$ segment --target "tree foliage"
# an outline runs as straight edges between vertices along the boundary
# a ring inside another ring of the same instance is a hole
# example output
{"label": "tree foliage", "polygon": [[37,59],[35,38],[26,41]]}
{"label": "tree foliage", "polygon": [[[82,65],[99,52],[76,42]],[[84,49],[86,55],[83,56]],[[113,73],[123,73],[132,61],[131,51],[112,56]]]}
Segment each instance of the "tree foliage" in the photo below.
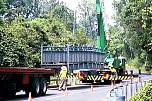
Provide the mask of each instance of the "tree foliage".
{"label": "tree foliage", "polygon": [[[125,34],[123,36],[126,43],[127,41],[127,44],[126,51],[130,51],[132,52],[140,59],[142,58],[141,54],[146,52],[148,59],[151,60],[152,48],[151,50],[152,44],[152,36],[151,32],[152,26],[151,24],[152,20],[152,4],[151,0],[123,0],[119,1],[115,1],[114,4],[114,5],[116,12],[116,14],[115,19],[117,23],[117,26],[120,30],[121,28],[121,33]],[[146,60],[141,60],[144,61]],[[146,58],[145,56],[144,58]],[[128,47],[130,48],[127,48]]]}
{"label": "tree foliage", "polygon": [[27,58],[28,60],[28,55],[26,55],[27,47],[22,44],[21,41],[14,37],[15,36],[11,33],[5,33],[1,27],[0,32],[0,65],[1,67],[10,66],[26,66],[28,64],[26,60]]}
{"label": "tree foliage", "polygon": [[[60,3],[54,1],[50,2],[52,6],[47,5],[47,7],[43,7],[42,2],[39,1],[41,0],[4,0],[5,4],[4,7],[0,7],[0,13],[3,17],[4,24],[1,28],[0,33],[0,63],[0,67],[4,67],[29,66],[40,67],[40,51],[41,45],[48,45],[63,46],[67,44],[72,44],[74,45],[78,43],[82,45],[91,42],[92,40],[86,37],[84,32],[82,28],[78,28],[76,32],[77,34],[73,37],[72,31],[73,15],[73,11],[72,11],[66,7],[63,3],[59,4]],[[5,9],[6,6],[6,11],[2,12],[2,9]],[[42,8],[44,8],[43,10],[42,12]]]}
{"label": "tree foliage", "polygon": [[67,29],[70,31],[74,30],[73,29],[73,24],[74,16],[74,12],[68,8],[69,7],[64,6],[63,2],[61,2],[60,5],[56,5],[52,10],[51,8],[51,14],[52,12],[53,16],[57,17],[61,22],[65,24]]}
{"label": "tree foliage", "polygon": [[86,35],[92,38],[96,39],[97,33],[97,19],[95,6],[95,2],[93,3],[89,0],[82,0],[79,4],[79,9],[78,7],[79,11],[79,15],[80,13],[79,18],[80,22],[79,20],[80,23],[79,23],[81,27],[83,27],[85,30]]}
{"label": "tree foliage", "polygon": [[6,7],[3,0],[1,0],[0,3],[0,26],[4,25],[3,24],[3,21],[1,17],[1,15],[3,15],[5,13],[6,9]]}

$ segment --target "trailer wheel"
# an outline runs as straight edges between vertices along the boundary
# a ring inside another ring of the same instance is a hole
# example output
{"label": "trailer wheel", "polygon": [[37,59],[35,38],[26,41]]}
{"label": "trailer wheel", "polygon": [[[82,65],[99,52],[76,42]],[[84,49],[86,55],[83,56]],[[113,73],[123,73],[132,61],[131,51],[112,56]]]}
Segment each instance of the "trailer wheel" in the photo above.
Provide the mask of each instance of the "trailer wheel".
{"label": "trailer wheel", "polygon": [[45,95],[47,90],[47,82],[45,78],[41,78],[40,81],[40,95]]}
{"label": "trailer wheel", "polygon": [[31,86],[31,89],[32,95],[37,96],[39,95],[40,89],[40,83],[38,78],[34,78],[36,79],[33,79]]}

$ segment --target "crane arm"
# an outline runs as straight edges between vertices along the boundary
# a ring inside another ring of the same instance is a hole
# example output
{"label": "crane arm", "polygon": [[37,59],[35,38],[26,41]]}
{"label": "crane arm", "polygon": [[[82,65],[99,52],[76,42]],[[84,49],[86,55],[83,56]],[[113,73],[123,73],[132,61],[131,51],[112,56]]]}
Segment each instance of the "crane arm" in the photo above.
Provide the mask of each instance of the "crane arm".
{"label": "crane arm", "polygon": [[96,0],[96,10],[97,16],[98,28],[97,41],[97,46],[100,50],[101,49],[105,51],[106,47],[107,47],[106,42],[105,34],[104,25],[103,17],[102,12],[102,3],[101,5],[100,0]]}

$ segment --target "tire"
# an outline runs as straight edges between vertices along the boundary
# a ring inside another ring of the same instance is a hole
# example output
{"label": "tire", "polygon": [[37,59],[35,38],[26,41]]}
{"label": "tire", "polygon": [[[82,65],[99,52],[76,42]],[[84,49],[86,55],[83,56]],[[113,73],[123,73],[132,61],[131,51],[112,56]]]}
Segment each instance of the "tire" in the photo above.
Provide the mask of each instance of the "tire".
{"label": "tire", "polygon": [[45,78],[41,78],[40,81],[40,95],[43,95],[41,96],[46,95],[47,89],[48,85],[47,87],[47,82]]}
{"label": "tire", "polygon": [[37,78],[33,79],[33,80],[31,84],[31,89],[32,95],[37,96],[39,95],[40,91],[40,82],[38,78]]}

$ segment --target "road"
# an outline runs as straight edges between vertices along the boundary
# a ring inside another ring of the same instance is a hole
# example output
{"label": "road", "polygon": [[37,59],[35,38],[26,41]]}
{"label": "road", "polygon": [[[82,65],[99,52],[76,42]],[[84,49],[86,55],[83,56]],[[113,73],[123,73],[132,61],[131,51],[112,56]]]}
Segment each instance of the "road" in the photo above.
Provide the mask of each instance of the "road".
{"label": "road", "polygon": [[[87,100],[88,101],[92,101],[93,98],[93,101],[106,101],[107,97],[107,95],[112,88],[111,89],[110,85],[93,85],[93,90],[92,92],[91,85],[80,85],[77,87],[72,88],[74,87],[69,88],[71,87],[69,87],[66,93],[62,91],[58,91],[57,88],[49,88],[47,92],[47,95],[45,96],[38,97],[34,97],[33,96],[32,101],[55,101],[53,100],[58,101],[83,101]],[[8,99],[5,101],[27,101],[28,98],[27,98],[23,92],[20,92],[20,95],[18,92],[18,95],[14,98]]]}
{"label": "road", "polygon": [[[47,94],[46,96],[36,97],[32,97],[32,101],[86,101],[84,100],[89,101],[107,101],[108,96],[109,97],[111,89],[113,88],[113,86],[109,85],[106,85],[103,84],[99,85],[94,85],[93,90],[92,92],[91,85],[79,85],[76,87],[68,87],[68,89],[66,93],[62,91],[58,91],[57,88],[49,88],[47,92]],[[127,85],[127,96],[128,99],[131,95],[131,91],[130,90],[131,86],[130,83],[129,85],[130,81],[124,81],[124,82],[117,84],[116,84],[115,88],[117,85],[117,87],[121,85],[123,85],[123,95],[125,95],[126,94],[126,90],[124,85],[128,84]],[[28,97],[26,96],[25,95],[23,92],[19,92],[15,98],[13,98],[5,100],[3,101],[27,101]],[[136,88],[140,89],[139,88],[142,86],[139,84],[137,84],[137,87],[136,87],[135,83],[133,86],[132,84],[133,93],[132,91],[133,95],[136,91]],[[150,75],[143,75],[142,78],[144,80],[148,80],[150,79]],[[139,79],[135,79],[135,80],[132,81],[135,82]]]}

